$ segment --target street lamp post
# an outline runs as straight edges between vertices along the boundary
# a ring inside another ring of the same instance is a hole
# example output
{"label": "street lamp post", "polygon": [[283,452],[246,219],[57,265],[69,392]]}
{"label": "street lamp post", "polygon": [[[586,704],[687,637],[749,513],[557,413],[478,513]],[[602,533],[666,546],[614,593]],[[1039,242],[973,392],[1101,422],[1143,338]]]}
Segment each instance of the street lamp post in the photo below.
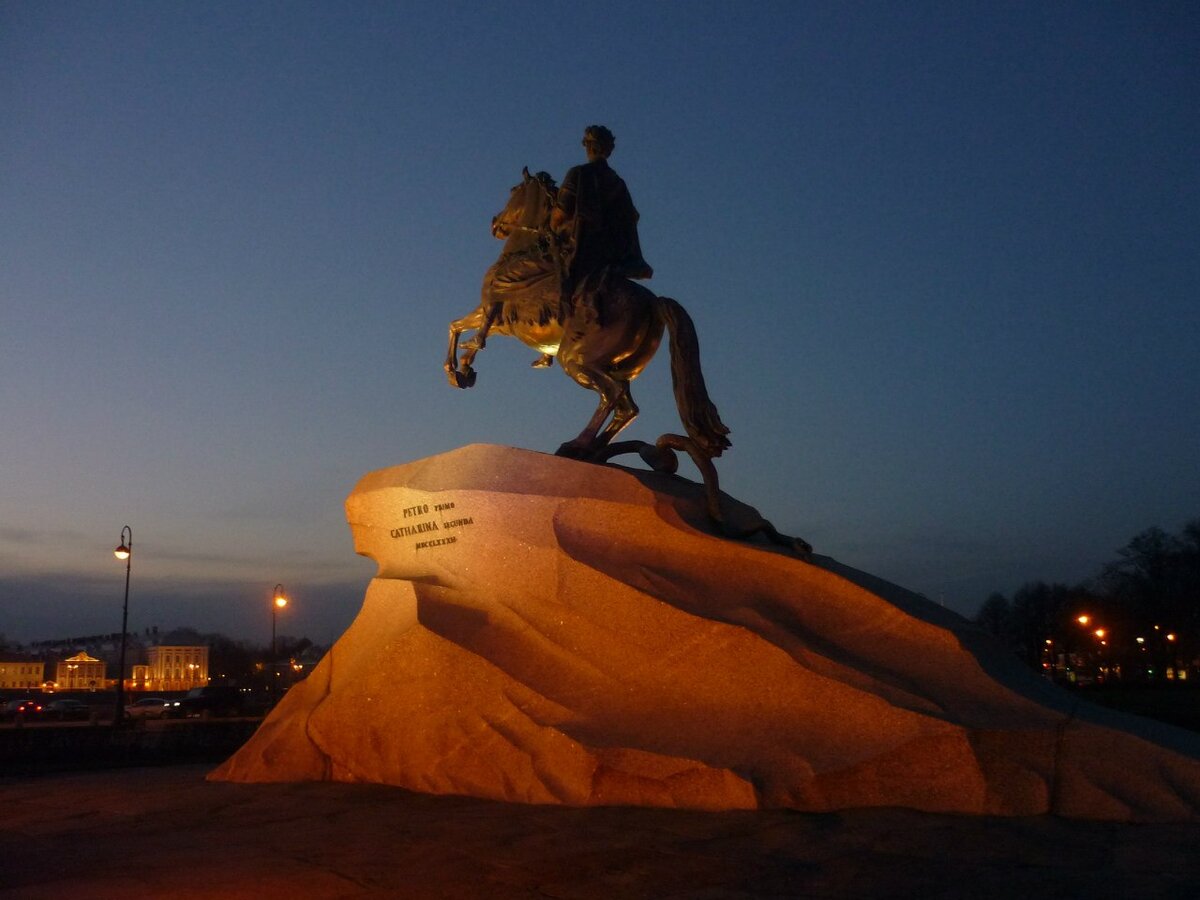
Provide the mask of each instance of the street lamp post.
{"label": "street lamp post", "polygon": [[282,584],[277,584],[273,590],[272,611],[271,666],[270,679],[270,692],[273,700],[276,690],[277,668],[276,620],[278,611],[286,606],[288,601]]}
{"label": "street lamp post", "polygon": [[117,559],[126,561],[126,574],[120,645],[117,680],[116,705],[113,722],[114,726],[121,725],[124,713],[124,676],[129,589],[132,549],[132,530],[127,524],[122,528],[120,545],[114,550],[114,554]]}

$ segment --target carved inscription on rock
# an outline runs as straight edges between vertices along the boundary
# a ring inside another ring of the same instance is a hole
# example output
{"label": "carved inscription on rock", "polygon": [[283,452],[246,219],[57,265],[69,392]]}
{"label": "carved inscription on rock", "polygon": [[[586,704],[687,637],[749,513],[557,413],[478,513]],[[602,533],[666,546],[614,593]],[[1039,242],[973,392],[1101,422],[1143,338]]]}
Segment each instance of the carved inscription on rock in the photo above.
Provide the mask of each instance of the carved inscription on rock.
{"label": "carved inscription on rock", "polygon": [[474,524],[473,518],[458,512],[455,501],[442,501],[433,504],[423,503],[404,508],[401,514],[406,523],[390,529],[390,536],[396,540],[408,540],[416,552],[456,543],[461,530]]}

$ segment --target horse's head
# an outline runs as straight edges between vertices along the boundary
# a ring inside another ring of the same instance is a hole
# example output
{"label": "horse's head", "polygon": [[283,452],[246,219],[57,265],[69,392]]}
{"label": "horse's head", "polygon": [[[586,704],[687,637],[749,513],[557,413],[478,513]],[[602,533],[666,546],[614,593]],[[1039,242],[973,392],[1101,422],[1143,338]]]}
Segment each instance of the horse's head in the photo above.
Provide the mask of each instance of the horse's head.
{"label": "horse's head", "polygon": [[547,227],[557,190],[554,180],[546,171],[531,175],[527,167],[522,170],[522,181],[511,189],[509,199],[503,210],[492,219],[492,232],[495,237],[504,239],[528,235],[531,241],[538,232]]}

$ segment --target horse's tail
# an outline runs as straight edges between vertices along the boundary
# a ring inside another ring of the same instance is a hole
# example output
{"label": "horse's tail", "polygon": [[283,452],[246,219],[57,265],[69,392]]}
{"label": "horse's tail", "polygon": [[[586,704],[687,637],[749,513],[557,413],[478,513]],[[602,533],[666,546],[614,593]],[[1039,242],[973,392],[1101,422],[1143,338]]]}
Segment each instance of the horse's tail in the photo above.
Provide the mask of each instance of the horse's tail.
{"label": "horse's tail", "polygon": [[677,301],[668,297],[657,297],[656,310],[669,331],[672,381],[679,415],[686,432],[702,452],[711,458],[719,457],[731,444],[727,437],[729,430],[723,423],[715,406],[709,397],[701,370],[698,339],[691,317]]}

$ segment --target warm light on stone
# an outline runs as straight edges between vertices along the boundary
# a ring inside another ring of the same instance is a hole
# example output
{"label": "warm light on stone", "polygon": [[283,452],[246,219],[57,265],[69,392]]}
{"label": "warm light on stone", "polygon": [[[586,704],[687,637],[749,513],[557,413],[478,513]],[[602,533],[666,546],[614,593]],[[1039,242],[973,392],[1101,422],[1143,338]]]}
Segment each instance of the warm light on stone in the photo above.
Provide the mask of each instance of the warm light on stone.
{"label": "warm light on stone", "polygon": [[[345,504],[357,551],[379,564],[360,614],[307,680],[290,690],[252,739],[209,778],[236,781],[338,780],[385,783],[420,791],[533,803],[654,805],[710,809],[785,807],[814,811],[893,805],[940,812],[1154,820],[1188,818],[1200,810],[1200,737],[1086,705],[1029,672],[976,627],[934,603],[826,557],[808,563],[780,549],[716,537],[705,516],[703,490],[683,478],[582,463],[522,450],[476,445],[364,476]],[[753,510],[727,499],[731,520],[750,520]]]}

